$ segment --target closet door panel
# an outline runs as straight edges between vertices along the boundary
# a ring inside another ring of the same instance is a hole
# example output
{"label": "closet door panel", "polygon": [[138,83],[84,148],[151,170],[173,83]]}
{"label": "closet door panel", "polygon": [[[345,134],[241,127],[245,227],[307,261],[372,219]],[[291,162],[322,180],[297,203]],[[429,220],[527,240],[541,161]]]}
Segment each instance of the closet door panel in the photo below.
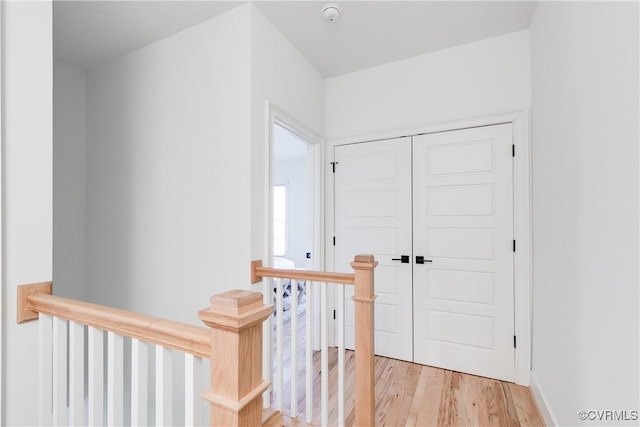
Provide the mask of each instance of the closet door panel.
{"label": "closet door panel", "polygon": [[415,255],[425,257],[425,264],[414,263],[414,362],[510,381],[514,380],[513,310],[513,189],[511,144],[512,140],[511,125],[492,126],[417,136],[413,138],[413,242]]}
{"label": "closet door panel", "polygon": [[[349,264],[357,254],[373,254],[379,263],[375,273],[375,354],[412,361],[412,264],[393,260],[405,255],[411,256],[411,138],[394,139],[335,147],[336,170],[335,177],[336,266],[339,271],[353,272]],[[353,348],[354,336],[352,288],[348,287],[345,293],[346,321],[345,334],[347,347]]]}

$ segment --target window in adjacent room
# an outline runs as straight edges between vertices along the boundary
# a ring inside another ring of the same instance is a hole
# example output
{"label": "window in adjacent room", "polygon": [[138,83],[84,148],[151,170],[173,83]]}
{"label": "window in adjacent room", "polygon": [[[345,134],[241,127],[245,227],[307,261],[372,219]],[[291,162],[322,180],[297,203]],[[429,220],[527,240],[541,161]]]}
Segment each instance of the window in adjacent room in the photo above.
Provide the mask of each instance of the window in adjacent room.
{"label": "window in adjacent room", "polygon": [[274,185],[273,190],[273,205],[274,211],[273,216],[274,220],[273,229],[274,256],[286,256],[287,221],[286,214],[286,204],[287,200],[286,187],[285,185]]}

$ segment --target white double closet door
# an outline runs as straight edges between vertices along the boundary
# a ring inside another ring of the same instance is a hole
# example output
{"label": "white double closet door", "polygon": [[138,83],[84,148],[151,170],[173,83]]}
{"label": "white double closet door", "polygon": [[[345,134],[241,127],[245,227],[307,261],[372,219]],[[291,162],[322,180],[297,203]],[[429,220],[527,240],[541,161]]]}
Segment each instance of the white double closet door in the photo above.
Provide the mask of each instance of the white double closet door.
{"label": "white double closet door", "polygon": [[[510,381],[514,381],[513,195],[512,128],[510,124],[490,126],[340,146],[335,147],[335,195],[336,269],[350,272],[349,263],[355,254],[373,254],[379,263],[375,273],[375,354],[442,368]],[[353,348],[354,336],[353,320],[346,320],[346,346]],[[352,292],[346,292],[346,319],[353,319]]]}

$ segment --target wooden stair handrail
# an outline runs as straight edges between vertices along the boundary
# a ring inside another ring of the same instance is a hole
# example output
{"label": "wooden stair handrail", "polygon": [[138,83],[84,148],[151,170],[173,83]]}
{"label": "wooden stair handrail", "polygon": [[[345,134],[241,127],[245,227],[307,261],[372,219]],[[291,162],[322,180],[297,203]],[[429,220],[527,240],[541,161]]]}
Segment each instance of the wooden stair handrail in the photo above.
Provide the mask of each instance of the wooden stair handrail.
{"label": "wooden stair handrail", "polygon": [[26,295],[26,303],[29,310],[104,330],[113,332],[119,335],[135,338],[142,341],[160,345],[203,358],[209,358],[211,350],[210,330],[206,328],[114,308],[75,300],[42,293],[42,294]]}
{"label": "wooden stair handrail", "polygon": [[262,267],[262,260],[254,260],[251,264],[251,283],[254,284],[262,280],[262,278],[276,278],[302,280],[310,281],[332,283],[350,285],[355,285],[355,275],[347,273],[324,272],[307,270],[299,270],[279,269],[268,267]]}

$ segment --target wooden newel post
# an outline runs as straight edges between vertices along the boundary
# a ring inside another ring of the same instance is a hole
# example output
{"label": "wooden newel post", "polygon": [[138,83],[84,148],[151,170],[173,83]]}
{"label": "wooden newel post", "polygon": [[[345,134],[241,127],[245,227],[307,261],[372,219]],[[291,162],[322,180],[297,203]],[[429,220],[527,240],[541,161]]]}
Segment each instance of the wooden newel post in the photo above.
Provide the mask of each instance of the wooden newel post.
{"label": "wooden newel post", "polygon": [[373,426],[375,419],[375,379],[374,356],[374,269],[378,263],[372,255],[357,255],[351,265],[355,272],[355,293],[352,298],[355,305],[355,423],[358,426]]}
{"label": "wooden newel post", "polygon": [[211,403],[211,426],[258,426],[262,424],[262,394],[270,385],[262,379],[262,323],[272,312],[272,306],[263,305],[263,297],[261,293],[238,290],[234,290],[211,297],[210,308],[199,312],[199,317],[211,330],[211,385],[209,391],[203,393],[203,397]]}

